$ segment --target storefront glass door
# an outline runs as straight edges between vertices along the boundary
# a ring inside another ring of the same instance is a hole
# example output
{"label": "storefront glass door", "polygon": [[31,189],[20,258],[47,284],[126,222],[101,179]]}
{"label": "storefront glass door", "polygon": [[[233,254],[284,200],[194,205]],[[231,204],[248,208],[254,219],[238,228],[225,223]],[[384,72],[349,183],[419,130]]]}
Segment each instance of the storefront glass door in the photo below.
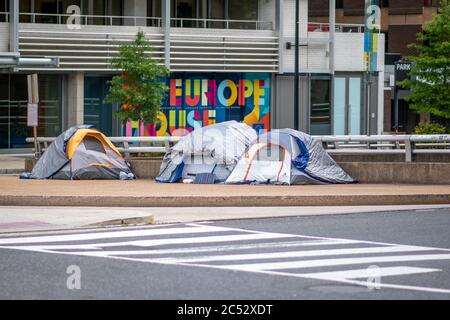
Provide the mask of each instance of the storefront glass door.
{"label": "storefront glass door", "polygon": [[111,136],[113,133],[113,127],[112,125],[115,118],[113,118],[113,107],[109,104],[105,104],[104,100],[108,92],[108,82],[112,78],[109,76],[86,76],[84,86],[84,123],[88,125],[93,125],[107,136]]}
{"label": "storefront glass door", "polygon": [[362,133],[363,114],[361,113],[362,108],[361,89],[362,81],[361,77],[343,77],[337,76],[334,80],[334,95],[333,118],[333,135],[358,135]]}

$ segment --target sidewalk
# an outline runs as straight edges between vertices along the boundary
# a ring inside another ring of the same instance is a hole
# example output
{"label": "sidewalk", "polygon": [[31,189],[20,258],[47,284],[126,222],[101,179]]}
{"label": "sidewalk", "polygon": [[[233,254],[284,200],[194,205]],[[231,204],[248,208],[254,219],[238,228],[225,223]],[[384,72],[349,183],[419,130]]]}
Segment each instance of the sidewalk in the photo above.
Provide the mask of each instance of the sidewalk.
{"label": "sidewalk", "polygon": [[0,237],[7,237],[12,233],[44,232],[49,231],[79,229],[83,230],[101,227],[138,226],[153,224],[189,223],[196,222],[232,220],[241,219],[252,219],[309,216],[336,215],[371,213],[377,212],[382,213],[408,210],[417,211],[425,211],[450,208],[450,205],[407,205],[405,206],[339,206],[311,207],[307,206],[299,207],[198,207],[167,207],[163,208],[153,207],[144,208],[80,207],[29,207],[17,206],[11,207],[5,206],[0,208]]}
{"label": "sidewalk", "polygon": [[209,206],[218,207],[307,206],[342,206],[365,205],[410,205],[433,204],[450,204],[450,185],[396,185],[374,184],[285,186],[263,185],[216,185],[164,184],[156,183],[152,180],[112,181],[69,181],[47,180],[21,180],[16,176],[0,176],[0,206],[90,206],[113,207],[205,207]]}

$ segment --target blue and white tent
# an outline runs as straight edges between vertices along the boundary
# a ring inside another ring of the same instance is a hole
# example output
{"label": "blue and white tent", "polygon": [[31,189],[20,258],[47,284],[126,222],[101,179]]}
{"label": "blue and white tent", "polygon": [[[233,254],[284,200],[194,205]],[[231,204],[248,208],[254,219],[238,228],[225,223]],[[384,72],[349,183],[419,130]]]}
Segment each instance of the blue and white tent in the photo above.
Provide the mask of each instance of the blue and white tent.
{"label": "blue and white tent", "polygon": [[243,155],[225,182],[229,184],[236,183],[253,183],[292,184],[326,184],[351,183],[355,182],[328,154],[319,142],[308,135],[304,133],[290,129],[280,129],[259,135],[257,139]]}

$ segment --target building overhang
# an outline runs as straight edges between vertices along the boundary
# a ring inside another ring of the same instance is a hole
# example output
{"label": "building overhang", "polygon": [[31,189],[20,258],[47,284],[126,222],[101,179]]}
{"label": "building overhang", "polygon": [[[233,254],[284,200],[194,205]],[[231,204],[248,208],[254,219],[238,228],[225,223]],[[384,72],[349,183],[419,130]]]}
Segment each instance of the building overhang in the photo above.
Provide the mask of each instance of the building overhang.
{"label": "building overhang", "polygon": [[28,67],[32,66],[41,67],[59,67],[59,57],[44,57],[46,56],[40,57],[35,56],[33,57],[23,57],[17,52],[8,52],[6,53],[0,53],[0,68],[5,68]]}

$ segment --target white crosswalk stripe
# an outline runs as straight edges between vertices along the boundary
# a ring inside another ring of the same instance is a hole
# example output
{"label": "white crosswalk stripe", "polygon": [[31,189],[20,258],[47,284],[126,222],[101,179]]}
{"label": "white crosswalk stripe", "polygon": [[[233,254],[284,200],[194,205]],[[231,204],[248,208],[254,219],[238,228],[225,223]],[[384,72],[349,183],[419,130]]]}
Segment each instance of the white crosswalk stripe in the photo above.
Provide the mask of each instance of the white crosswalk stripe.
{"label": "white crosswalk stripe", "polygon": [[[301,275],[308,276],[312,278],[323,279],[335,280],[352,279],[356,279],[360,278],[365,279],[375,274],[368,268],[363,269],[356,269],[341,271],[325,272],[309,273],[305,273]],[[386,276],[405,275],[422,273],[440,271],[439,269],[434,269],[411,267],[386,267],[377,269],[376,275],[381,277]]]}
{"label": "white crosswalk stripe", "polygon": [[200,262],[223,261],[253,260],[262,259],[293,258],[304,257],[325,256],[336,255],[357,254],[380,253],[406,252],[417,251],[426,251],[430,249],[425,247],[403,246],[397,246],[393,247],[369,247],[345,249],[316,250],[300,251],[275,252],[251,254],[207,256],[203,256],[186,258],[168,258],[156,260],[154,261],[165,262]]}
{"label": "white crosswalk stripe", "polygon": [[336,266],[356,264],[369,264],[387,262],[398,262],[417,261],[440,260],[450,260],[450,254],[431,254],[427,255],[413,255],[391,256],[383,256],[359,258],[347,258],[325,259],[280,262],[266,263],[255,263],[234,265],[219,265],[218,267],[229,269],[253,271],[276,270],[291,269],[308,268],[319,267]]}
{"label": "white crosswalk stripe", "polygon": [[116,231],[92,233],[50,236],[30,237],[17,238],[0,239],[0,245],[9,244],[25,244],[49,242],[51,243],[56,242],[74,241],[93,240],[114,238],[115,239],[120,238],[148,236],[169,235],[181,234],[200,233],[224,231],[229,231],[228,228],[209,226],[203,226],[201,227],[169,228],[151,229],[127,231]]}
{"label": "white crosswalk stripe", "polygon": [[[212,268],[220,270],[232,270],[292,277],[333,281],[363,286],[367,285],[366,280],[373,274],[368,267],[376,264],[376,272],[378,276],[393,279],[397,276],[438,272],[442,269],[407,264],[414,263],[450,260],[450,249],[376,242],[257,231],[200,224],[183,224],[122,231],[110,231],[49,235],[44,236],[0,238],[0,248],[72,255],[79,255],[194,267]],[[435,292],[450,294],[450,289],[422,287],[388,283],[382,280],[380,287]]]}

